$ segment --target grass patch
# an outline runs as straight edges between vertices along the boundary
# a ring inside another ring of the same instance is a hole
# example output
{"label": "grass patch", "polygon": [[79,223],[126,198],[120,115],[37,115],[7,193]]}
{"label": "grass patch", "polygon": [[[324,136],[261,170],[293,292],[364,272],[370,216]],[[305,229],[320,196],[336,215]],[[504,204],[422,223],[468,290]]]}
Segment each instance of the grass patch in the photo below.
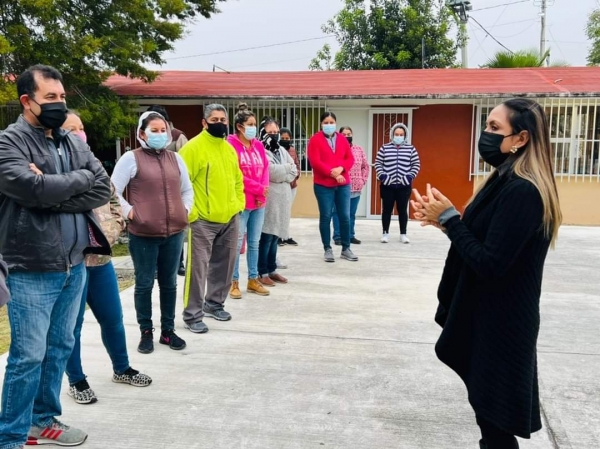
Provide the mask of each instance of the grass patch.
{"label": "grass patch", "polygon": [[129,256],[130,255],[128,246],[129,245],[117,243],[119,244],[115,244],[112,248],[112,256],[115,257]]}
{"label": "grass patch", "polygon": [[[7,313],[7,306],[0,308],[0,355],[5,353],[8,351],[10,344],[10,327],[8,318]],[[118,274],[118,280],[119,290],[122,291],[127,289],[133,286],[135,282],[133,277],[123,277]]]}
{"label": "grass patch", "polygon": [[133,278],[120,278],[118,279],[119,289],[121,291],[123,291],[131,287],[135,284],[135,282]]}
{"label": "grass patch", "polygon": [[7,352],[10,344],[10,329],[9,322],[7,314],[7,308],[3,306],[0,310],[0,354]]}

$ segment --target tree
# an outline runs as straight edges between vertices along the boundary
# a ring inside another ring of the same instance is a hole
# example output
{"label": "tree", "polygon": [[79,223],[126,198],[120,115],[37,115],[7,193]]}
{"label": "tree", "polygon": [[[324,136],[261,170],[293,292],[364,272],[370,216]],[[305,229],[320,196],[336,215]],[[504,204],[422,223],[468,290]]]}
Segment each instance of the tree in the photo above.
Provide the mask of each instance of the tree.
{"label": "tree", "polygon": [[317,56],[312,60],[309,66],[309,70],[315,71],[332,70],[333,62],[333,57],[331,53],[331,47],[329,44],[325,44],[322,49],[317,52]]}
{"label": "tree", "polygon": [[[339,70],[398,69],[423,68],[445,68],[455,65],[458,45],[456,41],[449,37],[455,23],[452,12],[445,5],[445,0],[345,0],[345,7],[322,27],[324,33],[335,35],[340,47],[334,58],[332,68]],[[322,68],[330,49],[325,47],[311,63],[311,68]],[[425,43],[425,61],[423,61],[423,39]]]}
{"label": "tree", "polygon": [[600,65],[600,8],[591,13],[587,23],[586,32],[587,36],[592,42],[592,46],[589,52],[587,60],[590,66]]}
{"label": "tree", "polygon": [[156,78],[157,73],[147,69],[145,64],[164,64],[162,55],[173,48],[173,43],[184,35],[185,26],[200,16],[207,17],[218,12],[217,5],[221,0],[13,0],[4,2],[0,11],[0,70],[3,76],[0,85],[0,100],[15,99],[14,79],[31,65],[39,63],[51,65],[62,71],[69,96],[67,104],[80,110],[91,138],[101,147],[112,147],[116,138],[123,137],[137,121],[133,103],[119,97],[103,85],[109,76],[116,74],[151,81]]}
{"label": "tree", "polygon": [[[485,64],[481,67],[490,68],[516,68],[539,67],[544,66],[545,62],[550,56],[550,50],[547,50],[544,55],[540,55],[539,51],[535,49],[531,49],[529,50],[522,50],[514,52],[506,51],[499,51]],[[556,61],[551,64],[554,67],[565,67],[569,65],[568,63],[561,61]]]}

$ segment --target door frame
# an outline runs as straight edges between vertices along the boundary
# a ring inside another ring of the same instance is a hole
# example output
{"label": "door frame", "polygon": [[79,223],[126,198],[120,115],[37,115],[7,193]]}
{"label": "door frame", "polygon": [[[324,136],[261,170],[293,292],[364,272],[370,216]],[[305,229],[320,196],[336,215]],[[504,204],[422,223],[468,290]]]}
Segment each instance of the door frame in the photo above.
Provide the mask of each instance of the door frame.
{"label": "door frame", "polygon": [[[396,108],[372,108],[368,110],[368,134],[369,150],[367,155],[369,164],[374,164],[373,156],[374,150],[372,147],[373,143],[373,119],[376,114],[404,114],[408,116],[408,123],[406,123],[411,141],[413,136],[412,132],[413,126],[413,111],[419,107],[398,107]],[[373,197],[372,193],[372,182],[373,170],[371,169],[369,173],[369,180],[367,184],[367,199],[368,197],[366,216],[367,219],[380,219],[382,215],[375,215],[371,213]]]}

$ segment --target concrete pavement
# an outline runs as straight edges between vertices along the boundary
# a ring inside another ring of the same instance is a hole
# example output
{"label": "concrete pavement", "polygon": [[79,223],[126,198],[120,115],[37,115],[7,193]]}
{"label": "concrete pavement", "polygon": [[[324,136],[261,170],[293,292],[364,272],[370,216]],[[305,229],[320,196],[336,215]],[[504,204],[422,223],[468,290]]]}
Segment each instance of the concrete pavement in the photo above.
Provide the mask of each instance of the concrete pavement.
{"label": "concrete pavement", "polygon": [[[136,350],[139,337],[133,305],[133,288],[122,293],[131,364],[154,378],[149,389],[111,384],[111,364],[102,345],[98,326],[90,312],[83,330],[83,361],[88,380],[100,401],[90,406],[76,405],[63,389],[64,422],[90,432],[84,448],[233,448],[288,449],[329,448],[476,449],[479,435],[463,384],[454,373],[438,361],[432,349],[441,329],[432,321],[436,305],[436,290],[449,242],[438,230],[410,223],[411,245],[401,245],[395,237],[388,245],[379,244],[379,222],[357,221],[357,235],[364,243],[354,248],[361,259],[356,263],[339,260],[334,264],[324,264],[316,220],[293,220],[291,230],[300,247],[284,247],[279,253],[290,268],[281,272],[290,278],[290,285],[273,287],[271,297],[244,296],[242,300],[228,300],[225,308],[233,314],[233,321],[222,323],[207,319],[210,333],[195,336],[182,328],[180,301],[177,314],[178,332],[189,345],[179,353],[157,344],[153,355],[140,355]],[[540,379],[545,428],[529,441],[520,441],[522,449],[600,448],[600,342],[598,329],[600,320],[600,228],[563,227],[557,250],[551,253],[547,262],[542,303],[542,330],[539,343]],[[154,310],[158,325],[158,297],[156,293]]]}

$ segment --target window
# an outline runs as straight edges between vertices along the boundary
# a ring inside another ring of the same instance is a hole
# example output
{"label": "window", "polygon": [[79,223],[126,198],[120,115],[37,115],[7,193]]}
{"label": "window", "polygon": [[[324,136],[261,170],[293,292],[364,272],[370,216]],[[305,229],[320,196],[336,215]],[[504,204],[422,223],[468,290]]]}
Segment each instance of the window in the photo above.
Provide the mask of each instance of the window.
{"label": "window", "polygon": [[[550,140],[553,150],[555,175],[560,178],[591,179],[600,180],[600,105],[597,99],[567,98],[547,98],[538,100],[543,106],[548,118],[550,131]],[[474,158],[474,166],[473,175],[484,175],[491,172],[491,167],[480,159],[477,149],[478,136],[485,127],[486,117],[496,105],[502,102],[498,99],[482,101],[477,107],[475,146],[473,150]]]}

